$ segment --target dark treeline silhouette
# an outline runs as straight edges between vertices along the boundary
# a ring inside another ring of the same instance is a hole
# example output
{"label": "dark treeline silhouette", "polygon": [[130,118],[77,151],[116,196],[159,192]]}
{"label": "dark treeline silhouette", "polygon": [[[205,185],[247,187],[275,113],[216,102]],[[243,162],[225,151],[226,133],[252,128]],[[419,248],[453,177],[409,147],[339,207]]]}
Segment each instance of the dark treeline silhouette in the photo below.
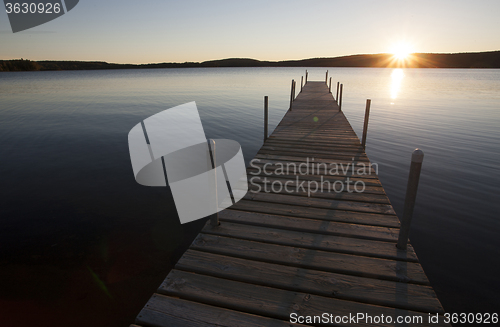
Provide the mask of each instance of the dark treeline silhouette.
{"label": "dark treeline silhouette", "polygon": [[32,71],[41,70],[42,67],[36,62],[35,61],[25,60],[21,58],[22,59],[16,60],[0,60],[0,71]]}
{"label": "dark treeline silhouette", "polygon": [[442,54],[420,53],[412,54],[404,59],[397,59],[391,54],[372,54],[356,55],[328,58],[315,58],[299,60],[277,61],[262,61],[244,58],[234,58],[199,62],[139,64],[119,64],[103,62],[69,61],[33,61],[21,59],[17,60],[0,60],[0,71],[22,71],[45,70],[85,70],[118,69],[165,68],[224,67],[395,67],[418,68],[500,68],[500,51],[492,51],[490,52],[464,53]]}

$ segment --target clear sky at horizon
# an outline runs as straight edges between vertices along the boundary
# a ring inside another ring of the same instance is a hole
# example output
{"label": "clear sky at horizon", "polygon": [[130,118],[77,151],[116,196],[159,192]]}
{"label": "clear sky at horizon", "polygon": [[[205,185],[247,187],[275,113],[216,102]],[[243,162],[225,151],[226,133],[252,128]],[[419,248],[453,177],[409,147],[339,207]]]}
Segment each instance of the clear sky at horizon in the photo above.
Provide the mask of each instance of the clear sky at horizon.
{"label": "clear sky at horizon", "polygon": [[284,60],[362,54],[391,52],[396,45],[402,43],[408,44],[413,52],[425,52],[442,53],[500,50],[500,0],[408,1],[398,0],[326,1],[178,1],[81,0],[75,8],[61,17],[45,24],[19,33],[12,33],[4,6],[0,6],[0,59],[65,60],[102,61],[121,63],[175,62],[198,61],[237,57],[252,58],[262,60]]}

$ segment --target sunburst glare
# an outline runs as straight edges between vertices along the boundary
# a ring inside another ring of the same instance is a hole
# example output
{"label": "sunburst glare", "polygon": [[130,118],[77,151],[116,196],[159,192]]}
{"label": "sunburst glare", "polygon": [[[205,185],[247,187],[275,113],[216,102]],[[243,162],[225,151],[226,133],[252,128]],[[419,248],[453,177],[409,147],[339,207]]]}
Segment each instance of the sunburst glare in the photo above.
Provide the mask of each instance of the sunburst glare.
{"label": "sunburst glare", "polygon": [[393,46],[391,53],[393,53],[395,58],[399,60],[403,60],[407,58],[413,51],[413,47],[410,44],[401,42]]}

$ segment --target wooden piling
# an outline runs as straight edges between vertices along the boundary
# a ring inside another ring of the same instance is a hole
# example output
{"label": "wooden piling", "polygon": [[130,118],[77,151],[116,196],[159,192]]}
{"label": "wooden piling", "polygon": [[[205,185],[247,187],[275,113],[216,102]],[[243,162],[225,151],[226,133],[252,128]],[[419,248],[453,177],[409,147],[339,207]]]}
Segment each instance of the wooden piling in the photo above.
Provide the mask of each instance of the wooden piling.
{"label": "wooden piling", "polygon": [[362,146],[364,150],[366,147],[367,129],[368,127],[369,115],[371,103],[371,99],[367,99],[366,101],[366,105],[364,123],[362,141]]}
{"label": "wooden piling", "polygon": [[330,77],[329,84],[329,93],[331,93],[331,89],[332,77]]}
{"label": "wooden piling", "polygon": [[301,93],[303,89],[303,76],[301,76]]}
{"label": "wooden piling", "polygon": [[339,101],[338,103],[339,109],[340,112],[342,109],[342,104],[343,88],[343,84],[340,84],[340,88]]}
{"label": "wooden piling", "polygon": [[294,88],[293,90],[294,86],[294,81],[292,78],[291,87],[290,102],[289,110],[292,110],[293,96]]}
{"label": "wooden piling", "polygon": [[337,87],[335,100],[338,106],[339,87],[340,83],[341,82],[337,82]]}
{"label": "wooden piling", "polygon": [[268,136],[268,96],[265,96],[264,99],[264,142],[267,140]]}
{"label": "wooden piling", "polygon": [[[216,153],[216,145],[215,140],[211,139],[209,141],[209,145],[212,156],[214,172],[215,186],[214,188],[215,202],[216,209],[218,209],[218,203],[217,182],[217,173],[216,166],[217,168]],[[219,226],[219,216],[218,212],[217,212],[210,217],[210,225],[214,227]]]}
{"label": "wooden piling", "polygon": [[404,205],[403,216],[401,220],[401,223],[397,245],[397,248],[401,250],[406,250],[407,246],[410,229],[411,222],[413,214],[416,198],[417,193],[420,174],[424,155],[423,151],[417,148],[413,151],[412,155],[409,175],[405,199]]}

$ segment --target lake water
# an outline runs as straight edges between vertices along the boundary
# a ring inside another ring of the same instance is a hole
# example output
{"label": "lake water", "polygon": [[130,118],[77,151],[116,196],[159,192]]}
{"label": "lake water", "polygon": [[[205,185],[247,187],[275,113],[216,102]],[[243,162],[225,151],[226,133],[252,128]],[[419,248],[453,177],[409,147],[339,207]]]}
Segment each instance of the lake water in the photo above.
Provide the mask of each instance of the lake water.
{"label": "lake water", "polygon": [[[204,69],[176,69],[0,73],[0,172],[1,176],[0,261],[0,320],[4,326],[128,326],[202,227],[203,220],[180,226],[169,188],[144,187],[134,181],[128,151],[127,136],[130,129],[141,120],[165,109],[196,100],[207,138],[232,138],[241,143],[247,164],[262,145],[263,115],[263,96],[269,96],[271,130],[278,124],[288,107],[291,78],[299,81],[306,68],[208,68]],[[344,84],[343,111],[360,137],[366,98],[372,99],[367,148],[370,159],[379,164],[380,178],[397,213],[401,216],[411,153],[417,146],[425,152],[419,191],[410,237],[422,264],[446,311],[451,312],[498,312],[500,284],[500,197],[500,70],[336,68],[329,68],[330,76]],[[310,80],[323,80],[326,68],[308,68]]]}

